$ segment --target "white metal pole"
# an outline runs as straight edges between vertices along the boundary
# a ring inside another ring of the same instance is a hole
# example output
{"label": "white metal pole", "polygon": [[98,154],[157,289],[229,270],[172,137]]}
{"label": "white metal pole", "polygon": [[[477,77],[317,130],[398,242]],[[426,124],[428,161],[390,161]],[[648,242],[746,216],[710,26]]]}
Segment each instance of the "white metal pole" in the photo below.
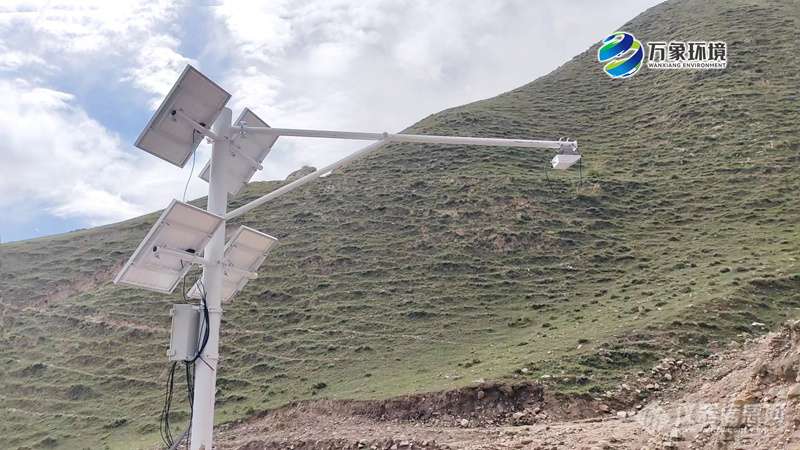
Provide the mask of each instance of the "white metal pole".
{"label": "white metal pole", "polygon": [[[205,288],[206,300],[209,311],[209,338],[200,360],[196,362],[195,388],[191,435],[191,450],[212,450],[212,439],[214,416],[216,373],[219,357],[219,341],[222,310],[221,303],[223,268],[221,264],[204,265],[202,281]],[[213,126],[213,131],[222,139],[215,140],[212,147],[212,155],[209,182],[208,211],[224,218],[227,210],[227,194],[224,182],[224,162],[230,141],[225,138],[231,125],[232,114],[230,109],[224,108]],[[225,221],[211,239],[205,249],[204,257],[212,261],[222,261],[224,249]]]}
{"label": "white metal pole", "polygon": [[388,141],[383,140],[374,143],[359,150],[346,157],[303,177],[292,182],[230,212],[224,217],[229,220],[239,216],[273,199],[320,177],[326,173],[338,168],[389,143]]}
{"label": "white metal pole", "polygon": [[424,143],[456,145],[505,146],[513,147],[548,148],[558,149],[568,145],[577,148],[577,141],[526,140],[522,139],[486,138],[451,136],[422,135],[364,132],[335,131],[277,128],[241,126],[232,127],[231,131],[238,132],[242,130],[247,133],[256,134],[284,136],[364,140],[384,140],[392,142],[419,143]]}

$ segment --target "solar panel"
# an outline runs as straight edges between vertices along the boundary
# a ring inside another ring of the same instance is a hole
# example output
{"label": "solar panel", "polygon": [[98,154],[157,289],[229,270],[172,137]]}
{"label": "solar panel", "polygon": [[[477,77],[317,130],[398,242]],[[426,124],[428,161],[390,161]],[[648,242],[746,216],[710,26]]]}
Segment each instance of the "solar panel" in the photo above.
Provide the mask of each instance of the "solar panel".
{"label": "solar panel", "polygon": [[126,284],[161,293],[171,293],[190,268],[190,265],[176,258],[157,255],[154,250],[159,247],[183,251],[192,254],[200,254],[213,235],[224,222],[223,218],[191,205],[177,200],[173,200],[144,239],[114,280],[115,284]]}
{"label": "solar panel", "polygon": [[[222,292],[222,302],[229,302],[235,294],[239,292],[251,277],[247,277],[247,272],[254,273],[266,258],[271,250],[278,241],[276,238],[242,225],[231,237],[225,248],[224,255],[225,264],[229,266],[227,270],[224,270]],[[188,295],[194,298],[200,298],[201,286],[199,282],[193,286]]]}
{"label": "solar panel", "polygon": [[180,167],[184,166],[204,137],[188,123],[175,117],[172,111],[180,111],[189,118],[209,129],[230,98],[229,94],[190,65],[188,65],[137,140],[135,146]]}
{"label": "solar panel", "polygon": [[[227,192],[235,196],[246,186],[258,168],[245,158],[237,156],[236,152],[226,152],[226,160],[224,164],[225,172],[223,179]],[[238,137],[233,144],[237,150],[256,162],[261,163],[268,154],[279,136],[273,136],[261,134],[250,134],[245,137]],[[269,126],[249,109],[246,107],[235,122],[234,126],[244,122],[250,127],[256,127],[269,128]],[[200,173],[200,178],[208,182],[210,175],[210,160]]]}

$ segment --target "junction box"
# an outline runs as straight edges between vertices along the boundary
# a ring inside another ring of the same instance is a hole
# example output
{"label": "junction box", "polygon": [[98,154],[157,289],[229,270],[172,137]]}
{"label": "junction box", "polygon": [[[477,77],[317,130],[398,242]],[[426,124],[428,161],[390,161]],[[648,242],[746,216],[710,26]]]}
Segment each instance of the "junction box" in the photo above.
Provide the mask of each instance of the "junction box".
{"label": "junction box", "polygon": [[197,305],[185,304],[174,304],[170,314],[172,317],[172,324],[170,342],[170,346],[167,352],[170,361],[183,361],[192,360],[198,352],[199,336],[202,320],[202,307]]}

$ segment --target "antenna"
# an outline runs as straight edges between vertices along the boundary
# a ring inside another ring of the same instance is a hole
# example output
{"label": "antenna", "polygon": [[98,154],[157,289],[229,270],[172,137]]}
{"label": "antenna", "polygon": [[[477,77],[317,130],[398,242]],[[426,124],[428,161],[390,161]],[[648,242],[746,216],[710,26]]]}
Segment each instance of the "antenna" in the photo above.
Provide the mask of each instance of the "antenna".
{"label": "antenna", "polygon": [[[224,239],[226,222],[343,166],[392,142],[542,148],[558,150],[552,162],[554,169],[565,170],[582,158],[577,152],[577,142],[566,140],[553,141],[421,135],[271,128],[247,107],[232,125],[232,112],[225,106],[232,96],[191,66],[187,66],[136,142],[137,147],[178,166],[183,167],[204,137],[212,141],[212,157],[199,176],[210,184],[207,211],[174,199],[113,281],[163,293],[171,293],[193,264],[203,265],[202,280],[191,289],[190,296],[201,297],[201,287],[205,294],[204,313],[207,317],[199,356],[205,363],[196,366],[191,434],[191,450],[211,449],[214,414],[216,371],[219,358],[219,344],[222,303],[231,301],[250,279],[257,277],[256,271],[277,242],[276,238],[244,226],[237,230],[225,246]],[[368,140],[374,142],[344,158],[275,190],[231,212],[227,212],[227,194],[237,195],[252,177],[280,136]],[[189,320],[174,320],[186,328],[176,331],[194,333]],[[178,441],[188,433],[185,429]]]}

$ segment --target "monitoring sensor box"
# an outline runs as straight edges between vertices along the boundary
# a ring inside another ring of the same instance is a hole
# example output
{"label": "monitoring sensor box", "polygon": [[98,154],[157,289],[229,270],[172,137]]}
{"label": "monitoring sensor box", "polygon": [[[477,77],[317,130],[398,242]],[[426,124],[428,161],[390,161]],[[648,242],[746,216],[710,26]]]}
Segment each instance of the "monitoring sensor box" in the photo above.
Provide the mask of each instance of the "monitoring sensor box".
{"label": "monitoring sensor box", "polygon": [[174,304],[170,313],[172,317],[172,324],[170,342],[170,347],[167,352],[170,361],[181,361],[190,360],[194,358],[198,350],[199,336],[202,320],[202,309],[200,306],[188,304]]}
{"label": "monitoring sensor box", "polygon": [[566,170],[581,159],[581,155],[575,154],[558,154],[553,158],[551,162],[553,169],[560,170]]}

